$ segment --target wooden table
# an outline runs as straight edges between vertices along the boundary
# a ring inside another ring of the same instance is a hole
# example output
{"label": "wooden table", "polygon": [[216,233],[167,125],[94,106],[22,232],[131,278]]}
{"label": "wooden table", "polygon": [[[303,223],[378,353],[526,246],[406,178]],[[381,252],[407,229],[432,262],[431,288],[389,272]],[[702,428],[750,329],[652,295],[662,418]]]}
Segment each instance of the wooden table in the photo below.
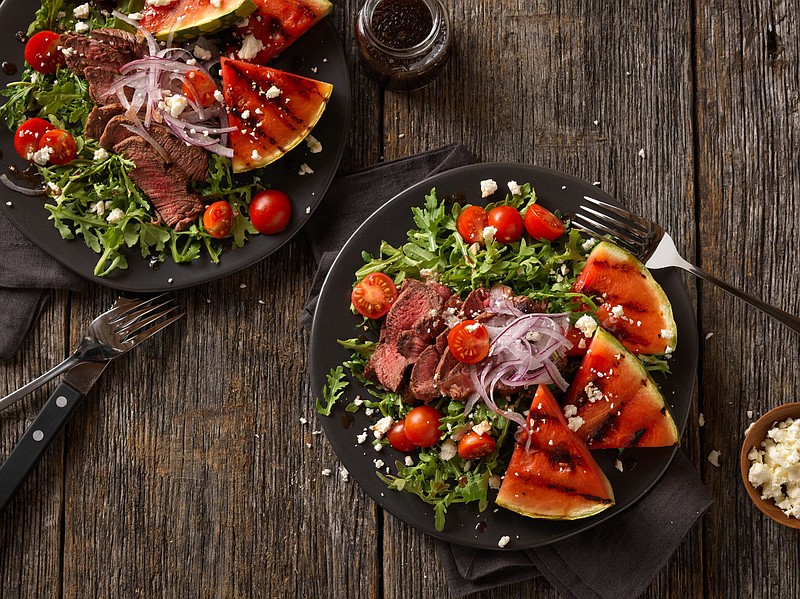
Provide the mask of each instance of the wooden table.
{"label": "wooden table", "polygon": [[[338,463],[320,430],[308,377],[308,338],[297,322],[315,269],[306,241],[301,236],[257,266],[223,280],[175,294],[188,313],[182,323],[111,366],[0,520],[0,597],[446,597],[448,591],[431,540],[378,509],[356,484],[320,474]],[[796,244],[800,233],[800,39],[800,2],[558,1],[448,2],[458,49],[446,72],[429,88],[407,95],[384,93],[366,77],[356,58],[353,25],[360,1],[339,1],[332,16],[342,34],[353,76],[354,116],[342,172],[461,140],[483,161],[514,161],[556,168],[597,183],[640,214],[655,218],[670,231],[687,258],[751,293],[800,315]],[[713,287],[687,279],[696,307],[702,348],[697,400],[682,442],[716,501],[647,590],[647,597],[799,597],[798,535],[767,520],[749,502],[738,473],[738,452],[747,423],[770,408],[799,398],[798,337]],[[0,396],[64,358],[89,320],[112,303],[115,293],[97,286],[85,294],[56,293],[14,361],[0,367]],[[0,415],[0,456],[6,456],[47,395],[45,389]],[[557,597],[544,580],[484,594],[493,597]],[[711,449],[722,452],[718,469],[705,460]]]}

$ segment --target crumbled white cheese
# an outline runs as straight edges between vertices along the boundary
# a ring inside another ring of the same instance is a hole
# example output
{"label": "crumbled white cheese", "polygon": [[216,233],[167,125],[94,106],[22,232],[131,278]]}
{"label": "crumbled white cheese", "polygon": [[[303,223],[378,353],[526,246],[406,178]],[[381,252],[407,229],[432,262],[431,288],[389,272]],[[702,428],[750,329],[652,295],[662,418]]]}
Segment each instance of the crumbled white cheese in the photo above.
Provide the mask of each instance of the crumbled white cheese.
{"label": "crumbled white cheese", "polygon": [[48,146],[44,146],[32,154],[31,159],[37,164],[42,165],[46,165],[54,151],[52,147]]}
{"label": "crumbled white cheese", "polygon": [[367,437],[367,432],[360,433],[362,434],[357,435],[357,440],[358,444],[362,444],[366,441]]}
{"label": "crumbled white cheese", "polygon": [[175,94],[165,98],[164,103],[166,108],[172,117],[178,117],[185,109],[188,103],[188,99],[184,96],[180,94]]}
{"label": "crumbled white cheese", "polygon": [[210,0],[210,4],[214,7],[216,8],[220,8],[221,6],[221,0]]}
{"label": "crumbled white cheese", "polygon": [[323,150],[322,145],[314,136],[309,134],[306,138],[306,142],[311,153],[319,153]]}
{"label": "crumbled white cheese", "polygon": [[373,449],[377,452],[378,452],[382,451],[383,447],[383,446],[381,443],[377,442],[373,444]]}
{"label": "crumbled white cheese", "polygon": [[761,487],[761,495],[763,499],[772,499],[775,503],[787,516],[800,518],[800,419],[789,418],[777,424],[768,431],[765,439],[761,444],[762,449],[754,447],[747,456],[752,464],[747,478],[755,488]]}
{"label": "crumbled white cheese", "polygon": [[709,340],[714,334],[713,332],[708,332],[705,336],[705,340]]}
{"label": "crumbled white cheese", "polygon": [[747,410],[746,413],[748,418],[751,419],[752,419],[753,415],[754,412],[751,410]]}
{"label": "crumbled white cheese", "polygon": [[675,333],[671,330],[665,329],[661,329],[660,332],[662,338],[668,340],[673,338]]}
{"label": "crumbled white cheese", "polygon": [[575,416],[568,419],[568,428],[573,431],[577,431],[585,422],[583,418],[579,416]]}
{"label": "crumbled white cheese", "polygon": [[535,343],[541,340],[542,339],[542,335],[540,332],[531,330],[532,331],[528,331],[525,335],[525,339],[528,341]]}
{"label": "crumbled white cheese", "polygon": [[266,95],[267,99],[274,99],[278,97],[282,94],[282,90],[273,84],[266,92]]}
{"label": "crumbled white cheese", "polygon": [[90,213],[96,214],[98,217],[102,217],[106,210],[106,206],[104,200],[100,200],[90,205]]}
{"label": "crumbled white cheese", "polygon": [[595,246],[597,242],[596,238],[588,238],[582,245],[583,250],[587,252],[588,252]]}
{"label": "crumbled white cheese", "polygon": [[348,470],[344,467],[342,466],[339,471],[340,477],[342,481],[347,482],[349,481],[349,474]]}
{"label": "crumbled white cheese", "polygon": [[577,413],[577,408],[575,405],[571,404],[566,404],[563,409],[564,415],[567,419],[568,418],[575,416]]}
{"label": "crumbled white cheese", "polygon": [[47,181],[47,187],[50,192],[53,196],[57,196],[61,194],[61,188],[56,184],[51,181]]}
{"label": "crumbled white cheese", "polygon": [[264,47],[262,41],[256,38],[251,33],[244,38],[241,49],[238,54],[240,59],[245,60],[250,60],[256,57],[256,56]]}
{"label": "crumbled white cheese", "polygon": [[384,465],[384,464],[383,460],[379,459],[380,458],[373,460],[374,465],[376,469],[382,468]]}
{"label": "crumbled white cheese", "polygon": [[456,445],[453,441],[448,439],[443,443],[440,451],[439,456],[442,461],[448,461],[454,457],[457,453],[457,449]]}
{"label": "crumbled white cheese", "polygon": [[590,380],[584,388],[584,392],[586,393],[588,401],[591,403],[593,403],[599,400],[603,399],[603,394],[601,390]]}
{"label": "crumbled white cheese", "polygon": [[144,15],[140,12],[136,12],[128,14],[128,19],[134,21],[139,21],[143,16]]}
{"label": "crumbled white cheese", "polygon": [[703,427],[705,423],[704,413],[699,413],[698,420],[699,427]]}
{"label": "crumbled white cheese", "polygon": [[598,326],[596,322],[593,317],[587,314],[584,314],[576,321],[575,325],[578,330],[580,330],[583,335],[588,338],[593,336]]}
{"label": "crumbled white cheese", "polygon": [[498,547],[503,548],[510,542],[510,537],[506,535],[500,538],[498,542]]}
{"label": "crumbled white cheese", "polygon": [[369,427],[373,432],[375,438],[380,440],[387,431],[392,427],[394,423],[394,419],[390,416],[385,416],[379,420],[373,425]]}
{"label": "crumbled white cheese", "polygon": [[709,454],[707,458],[708,462],[712,464],[713,466],[718,467],[720,466],[719,462],[719,458],[721,454],[718,450],[712,450]]}
{"label": "crumbled white cheese", "polygon": [[410,455],[406,455],[404,459],[404,464],[407,466],[412,466],[414,462],[412,457]]}
{"label": "crumbled white cheese", "polygon": [[251,155],[251,159],[256,161],[261,159],[262,158],[258,151],[255,149],[253,149]]}
{"label": "crumbled white cheese", "polygon": [[106,221],[110,224],[117,224],[125,217],[125,213],[122,209],[118,208],[114,208],[109,214],[106,218]]}
{"label": "crumbled white cheese", "polygon": [[159,7],[167,6],[173,3],[176,0],[145,0],[148,5]]}
{"label": "crumbled white cheese", "polygon": [[512,180],[507,183],[508,188],[511,194],[516,196],[517,195],[521,195],[521,188],[519,184],[515,181]]}
{"label": "crumbled white cheese", "polygon": [[614,465],[617,470],[621,472],[623,472],[623,465],[621,461],[622,460],[616,459]]}
{"label": "crumbled white cheese", "polygon": [[645,152],[644,148],[641,148],[638,153],[639,157],[641,158],[645,158],[646,155]]}
{"label": "crumbled white cheese", "polygon": [[491,424],[488,420],[484,420],[473,427],[472,430],[479,435],[485,434],[491,430]]}
{"label": "crumbled white cheese", "polygon": [[75,23],[74,31],[77,33],[84,33],[88,31],[90,26],[86,23],[82,21],[79,21]]}
{"label": "crumbled white cheese", "polygon": [[489,197],[498,190],[498,184],[492,179],[488,179],[480,182],[481,196],[483,198]]}
{"label": "crumbled white cheese", "polygon": [[501,485],[501,479],[500,475],[494,474],[496,475],[491,476],[488,481],[489,488],[494,489],[499,489]]}
{"label": "crumbled white cheese", "polygon": [[323,476],[330,476],[332,471],[328,468],[326,468],[322,470],[321,473]]}
{"label": "crumbled white cheese", "polygon": [[221,104],[224,103],[224,97],[221,91],[217,90],[214,91],[214,96],[215,100]]}
{"label": "crumbled white cheese", "polygon": [[73,16],[77,19],[84,19],[88,18],[90,10],[88,2],[73,8]]}
{"label": "crumbled white cheese", "polygon": [[623,306],[619,305],[615,305],[611,310],[611,314],[615,317],[618,318],[622,318],[624,315],[624,310]]}
{"label": "crumbled white cheese", "polygon": [[244,110],[241,114],[241,118],[246,120],[247,119],[250,117],[250,111],[248,110]]}
{"label": "crumbled white cheese", "polygon": [[194,56],[198,59],[203,60],[208,60],[212,58],[212,53],[207,49],[199,45],[195,45],[193,52]]}
{"label": "crumbled white cheese", "polygon": [[108,159],[109,155],[106,149],[101,147],[95,151],[93,157],[95,161],[104,161]]}
{"label": "crumbled white cheese", "polygon": [[302,163],[298,171],[298,175],[303,176],[307,174],[313,174],[314,170],[305,163]]}
{"label": "crumbled white cheese", "polygon": [[301,417],[300,416],[299,421],[302,425],[306,425],[308,422],[306,418],[305,417]]}
{"label": "crumbled white cheese", "polygon": [[484,227],[482,231],[482,235],[485,242],[489,243],[494,240],[495,234],[496,236],[497,231],[496,227],[489,225]]}

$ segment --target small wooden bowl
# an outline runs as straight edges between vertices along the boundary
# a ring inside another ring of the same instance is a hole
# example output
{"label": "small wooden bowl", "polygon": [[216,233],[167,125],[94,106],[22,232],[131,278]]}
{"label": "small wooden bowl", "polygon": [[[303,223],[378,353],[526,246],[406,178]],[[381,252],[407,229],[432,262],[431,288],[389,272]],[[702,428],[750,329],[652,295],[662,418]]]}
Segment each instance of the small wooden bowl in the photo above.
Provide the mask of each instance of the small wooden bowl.
{"label": "small wooden bowl", "polygon": [[744,439],[740,459],[741,476],[746,490],[751,499],[759,510],[771,519],[780,524],[795,529],[800,529],[800,519],[788,516],[770,499],[761,499],[760,491],[752,486],[748,479],[748,474],[751,464],[748,455],[753,447],[761,448],[761,443],[766,437],[767,431],[772,428],[775,423],[783,421],[788,418],[800,418],[800,403],[790,403],[772,409],[756,421]]}

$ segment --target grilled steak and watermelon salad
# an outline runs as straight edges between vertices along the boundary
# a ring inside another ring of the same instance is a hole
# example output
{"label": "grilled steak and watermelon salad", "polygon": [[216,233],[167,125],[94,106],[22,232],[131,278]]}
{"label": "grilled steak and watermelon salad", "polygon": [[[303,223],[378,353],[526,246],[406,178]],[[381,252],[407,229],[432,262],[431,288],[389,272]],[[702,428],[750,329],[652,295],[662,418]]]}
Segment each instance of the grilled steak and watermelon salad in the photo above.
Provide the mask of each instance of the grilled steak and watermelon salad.
{"label": "grilled steak and watermelon salad", "polygon": [[[317,0],[268,3],[252,0],[155,0],[97,3],[45,0],[29,28],[25,56],[28,65],[20,81],[10,84],[2,93],[8,99],[0,109],[0,116],[14,132],[17,152],[35,166],[43,184],[40,188],[23,187],[4,176],[3,183],[26,194],[50,196],[45,205],[63,238],[79,237],[100,256],[94,272],[100,277],[127,266],[125,248],[137,246],[150,261],[190,262],[204,252],[218,262],[225,238],[232,240],[226,246],[241,247],[252,234],[281,232],[274,227],[264,228],[250,213],[252,199],[260,199],[270,185],[259,169],[277,160],[305,139],[311,154],[321,151],[321,143],[309,134],[325,110],[333,86],[249,61],[272,59],[331,10],[331,4]],[[229,30],[235,23],[240,30],[249,17],[254,33],[243,41]],[[291,205],[282,207],[281,222],[289,223]],[[240,44],[271,48],[269,54],[250,50]],[[263,40],[253,37],[257,29]]]}
{"label": "grilled steak and watermelon salad", "polygon": [[[374,445],[376,473],[391,489],[413,493],[434,506],[436,528],[442,531],[449,504],[476,502],[482,512],[493,496],[497,505],[530,517],[568,520],[592,516],[614,505],[614,489],[592,456],[593,449],[667,446],[679,444],[678,428],[651,372],[668,373],[667,360],[676,347],[677,332],[669,303],[657,282],[634,256],[608,242],[584,238],[564,220],[537,203],[533,187],[512,182],[505,200],[485,206],[464,205],[453,199],[439,199],[433,189],[421,207],[411,209],[417,228],[408,232],[407,242],[397,248],[384,241],[377,256],[363,252],[365,264],[356,272],[350,308],[363,318],[355,325],[369,333],[338,342],[353,353],[350,359],[331,371],[316,409],[327,416],[354,380],[371,395],[351,398],[344,411],[366,410],[374,423],[356,436],[356,443]],[[380,453],[387,445],[401,455],[394,465],[384,463],[390,450]]]}

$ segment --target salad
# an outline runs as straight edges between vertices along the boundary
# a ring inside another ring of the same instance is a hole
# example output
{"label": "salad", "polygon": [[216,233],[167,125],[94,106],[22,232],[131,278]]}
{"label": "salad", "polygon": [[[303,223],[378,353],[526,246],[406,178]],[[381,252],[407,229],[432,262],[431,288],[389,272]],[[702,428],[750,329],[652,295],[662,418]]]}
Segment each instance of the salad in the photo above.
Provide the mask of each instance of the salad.
{"label": "salad", "polygon": [[[635,257],[607,242],[584,238],[568,221],[538,204],[532,185],[511,182],[504,200],[483,206],[466,204],[462,198],[442,198],[432,189],[421,207],[412,208],[415,229],[408,231],[407,242],[397,248],[383,240],[376,256],[362,251],[364,265],[356,271],[350,306],[357,318],[352,338],[338,340],[352,355],[330,371],[316,409],[321,414],[364,412],[370,419],[369,427],[355,433],[354,443],[373,448],[375,472],[391,491],[412,493],[434,508],[436,530],[444,530],[449,505],[475,502],[481,512],[493,503],[533,518],[570,519],[590,516],[614,505],[613,489],[590,453],[595,449],[677,445],[680,434],[651,374],[668,374],[668,360],[677,345],[676,326],[665,294]],[[347,397],[352,382],[370,394]],[[484,181],[485,187],[497,189],[494,181]]]}
{"label": "salad", "polygon": [[[0,118],[14,135],[15,150],[32,165],[22,179],[14,171],[0,176],[5,186],[30,196],[42,196],[52,222],[64,239],[79,238],[99,256],[93,274],[102,277],[127,266],[128,249],[135,248],[153,264],[169,259],[181,264],[204,256],[217,263],[224,248],[242,247],[252,235],[278,233],[287,227],[292,215],[292,200],[267,180],[262,169],[305,140],[311,154],[321,151],[321,144],[309,133],[322,115],[333,86],[272,68],[265,65],[331,10],[328,0],[274,1],[127,0],[117,3],[43,0],[25,37],[25,68],[20,78],[0,92],[6,99],[0,110]],[[271,36],[259,23],[292,21],[282,37]]]}

